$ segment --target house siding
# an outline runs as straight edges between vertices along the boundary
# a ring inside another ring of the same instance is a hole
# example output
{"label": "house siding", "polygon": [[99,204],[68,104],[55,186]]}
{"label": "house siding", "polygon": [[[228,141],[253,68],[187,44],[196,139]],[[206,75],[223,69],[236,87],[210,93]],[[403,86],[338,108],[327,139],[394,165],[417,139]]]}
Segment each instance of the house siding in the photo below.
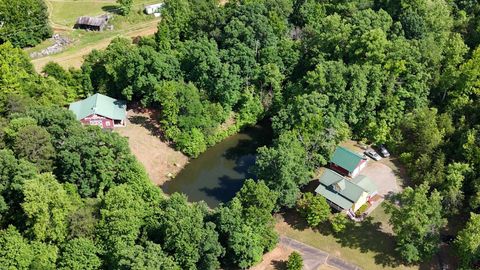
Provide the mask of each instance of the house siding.
{"label": "house siding", "polygon": [[106,117],[100,116],[102,115],[92,114],[94,115],[90,115],[80,120],[82,124],[87,125],[96,125],[106,129],[113,129],[114,127],[114,121],[111,119]]}
{"label": "house siding", "polygon": [[345,176],[349,176],[349,171],[345,169],[344,168],[339,166],[334,163],[330,163],[330,168],[335,171],[341,175]]}
{"label": "house siding", "polygon": [[353,212],[355,212],[363,205],[367,202],[370,196],[369,195],[367,192],[363,192],[361,197],[353,204],[352,208]]}

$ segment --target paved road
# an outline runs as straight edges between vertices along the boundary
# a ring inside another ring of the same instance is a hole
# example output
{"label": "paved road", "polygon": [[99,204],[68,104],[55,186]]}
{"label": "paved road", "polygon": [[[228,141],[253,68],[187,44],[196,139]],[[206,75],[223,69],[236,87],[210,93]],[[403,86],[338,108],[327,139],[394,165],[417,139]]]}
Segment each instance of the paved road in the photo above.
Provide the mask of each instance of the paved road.
{"label": "paved road", "polygon": [[331,256],[327,253],[318,249],[305,244],[291,238],[284,236],[280,236],[280,243],[286,246],[296,250],[302,255],[304,262],[304,270],[317,270],[320,266],[324,264],[337,268],[341,270],[361,270],[361,268],[345,261],[339,258]]}

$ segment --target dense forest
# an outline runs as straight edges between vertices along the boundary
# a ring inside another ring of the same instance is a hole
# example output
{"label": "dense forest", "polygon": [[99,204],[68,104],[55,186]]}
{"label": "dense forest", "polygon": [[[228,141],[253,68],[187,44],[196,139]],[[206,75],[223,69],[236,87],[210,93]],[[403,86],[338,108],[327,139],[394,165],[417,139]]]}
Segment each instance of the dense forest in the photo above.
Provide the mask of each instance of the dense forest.
{"label": "dense forest", "polygon": [[[300,191],[311,180],[315,169],[326,164],[336,146],[342,141],[350,139],[386,144],[405,166],[410,179],[409,186],[387,206],[399,253],[405,263],[416,263],[429,259],[439,248],[441,230],[449,226],[449,221],[465,219],[452,244],[464,269],[472,269],[480,263],[480,91],[480,4],[474,0],[285,0],[229,1],[223,6],[215,0],[167,0],[155,36],[132,40],[117,38],[104,50],[90,53],[81,68],[65,70],[55,63],[48,64],[40,75],[34,71],[28,58],[19,47],[31,41],[15,36],[1,37],[4,13],[0,19],[0,79],[0,264],[8,269],[215,269],[222,267],[246,268],[260,261],[263,253],[272,249],[278,241],[271,212],[297,206],[312,225],[326,220],[329,213],[314,210],[327,208],[325,202]],[[63,105],[97,92],[160,110],[159,120],[166,140],[189,156],[195,157],[227,136],[262,119],[270,119],[274,134],[273,145],[259,148],[254,171],[260,181],[248,180],[231,202],[211,210],[202,203],[187,203],[185,196],[176,194],[168,198],[151,184],[145,171],[130,152],[126,140],[115,133],[104,132],[97,127],[82,127]],[[342,219],[334,215],[332,225],[341,231]]]}

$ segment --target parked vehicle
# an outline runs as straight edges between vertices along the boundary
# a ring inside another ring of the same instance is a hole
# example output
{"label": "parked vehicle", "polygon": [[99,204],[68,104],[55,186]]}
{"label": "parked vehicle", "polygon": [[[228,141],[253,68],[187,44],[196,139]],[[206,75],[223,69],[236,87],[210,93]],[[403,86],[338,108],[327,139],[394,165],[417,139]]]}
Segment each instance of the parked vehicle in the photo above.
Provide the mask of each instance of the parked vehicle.
{"label": "parked vehicle", "polygon": [[373,149],[369,149],[364,152],[365,154],[366,155],[373,159],[373,160],[378,161],[382,159],[380,155],[374,150]]}
{"label": "parked vehicle", "polygon": [[385,158],[387,158],[391,155],[390,154],[383,144],[380,144],[378,147],[381,155]]}

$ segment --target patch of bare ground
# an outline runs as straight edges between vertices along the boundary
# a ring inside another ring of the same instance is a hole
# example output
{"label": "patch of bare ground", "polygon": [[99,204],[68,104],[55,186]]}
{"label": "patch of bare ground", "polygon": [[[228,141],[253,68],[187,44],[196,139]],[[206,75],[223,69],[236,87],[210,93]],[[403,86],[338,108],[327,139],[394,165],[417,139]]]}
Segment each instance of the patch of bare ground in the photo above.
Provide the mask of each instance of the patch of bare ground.
{"label": "patch of bare ground", "polygon": [[265,254],[264,254],[262,262],[257,265],[250,268],[250,270],[282,270],[286,269],[286,262],[288,259],[288,257],[294,250],[279,243],[273,250]]}
{"label": "patch of bare ground", "polygon": [[132,152],[143,165],[153,183],[157,185],[161,185],[177,174],[188,162],[188,157],[182,153],[173,149],[168,143],[163,140],[160,127],[155,117],[156,112],[151,110],[130,109],[127,113],[127,124],[125,128],[117,128],[116,131],[123,136],[128,138],[130,148]]}

